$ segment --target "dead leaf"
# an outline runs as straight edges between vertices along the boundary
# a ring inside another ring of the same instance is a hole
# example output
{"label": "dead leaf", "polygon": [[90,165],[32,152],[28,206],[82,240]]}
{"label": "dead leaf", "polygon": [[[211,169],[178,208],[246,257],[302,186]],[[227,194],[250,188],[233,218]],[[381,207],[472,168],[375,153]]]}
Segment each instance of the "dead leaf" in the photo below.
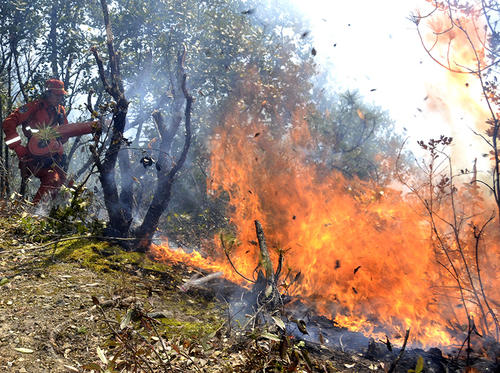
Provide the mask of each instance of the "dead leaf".
{"label": "dead leaf", "polygon": [[28,348],[24,348],[20,347],[18,348],[14,348],[14,350],[25,354],[30,354],[34,352],[34,350]]}
{"label": "dead leaf", "polygon": [[287,329],[286,328],[284,323],[282,319],[278,317],[272,316],[271,316],[274,321],[279,328],[283,330]]}
{"label": "dead leaf", "polygon": [[133,309],[129,308],[125,316],[122,320],[120,324],[120,329],[122,330],[126,328],[130,323],[131,321]]}
{"label": "dead leaf", "polygon": [[97,354],[100,360],[105,364],[109,363],[107,357],[106,357],[104,352],[98,345],[96,349],[97,350]]}
{"label": "dead leaf", "polygon": [[306,322],[305,324],[304,320],[298,319],[300,320],[296,320],[296,324],[297,324],[299,330],[304,334],[308,334],[306,327]]}
{"label": "dead leaf", "polygon": [[277,335],[267,332],[263,332],[261,335],[261,337],[274,341],[279,342],[281,341],[281,338]]}

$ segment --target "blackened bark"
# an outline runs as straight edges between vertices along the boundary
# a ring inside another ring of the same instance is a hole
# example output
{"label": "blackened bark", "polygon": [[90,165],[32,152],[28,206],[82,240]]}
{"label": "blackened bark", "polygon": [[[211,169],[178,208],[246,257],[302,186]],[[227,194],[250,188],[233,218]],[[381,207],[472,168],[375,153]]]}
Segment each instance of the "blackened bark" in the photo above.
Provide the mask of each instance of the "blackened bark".
{"label": "blackened bark", "polygon": [[[123,143],[123,134],[125,126],[129,103],[124,94],[124,90],[121,76],[118,64],[118,57],[113,44],[113,37],[106,0],[101,0],[101,5],[103,13],[106,32],[106,40],[109,57],[110,80],[106,77],[102,60],[99,56],[96,48],[92,48],[92,52],[96,60],[100,77],[106,91],[112,96],[116,103],[113,115],[110,143],[105,152],[105,156],[102,162],[98,157],[98,151],[93,152],[95,162],[99,172],[99,177],[103,190],[105,204],[109,217],[109,227],[108,234],[120,237],[128,237],[131,221],[131,206],[126,199],[120,199],[115,176],[117,159]],[[122,190],[122,193],[130,193]]]}
{"label": "blackened bark", "polygon": [[265,277],[268,284],[274,284],[274,274],[272,262],[270,258],[269,252],[267,246],[262,226],[258,220],[255,220],[256,233],[260,249],[260,264],[264,269],[265,273]]}
{"label": "blackened bark", "polygon": [[[186,86],[186,75],[184,72],[183,62],[184,58],[182,56],[179,65],[181,80],[180,84],[186,101],[186,105],[184,113],[185,121],[185,140],[182,152],[178,159],[169,171],[167,166],[170,162],[168,156],[162,151],[158,161],[160,166],[157,171],[158,175],[158,181],[153,199],[144,219],[143,222],[135,232],[136,241],[136,250],[143,252],[147,250],[151,244],[154,233],[158,226],[161,216],[166,209],[170,200],[172,187],[177,172],[182,168],[187,156],[191,141],[191,109],[193,100],[192,96],[188,93]],[[164,124],[160,114],[156,112],[155,117],[159,130],[163,133],[160,148],[164,149],[170,145],[174,134],[169,132]],[[182,54],[185,55],[185,49]]]}
{"label": "blackened bark", "polygon": [[132,168],[130,160],[129,155],[128,149],[122,148],[119,153],[118,157],[121,179],[120,204],[125,207],[123,212],[125,213],[124,219],[129,222],[129,227],[132,221],[132,211],[134,198],[133,197],[133,185],[134,181],[132,175]]}

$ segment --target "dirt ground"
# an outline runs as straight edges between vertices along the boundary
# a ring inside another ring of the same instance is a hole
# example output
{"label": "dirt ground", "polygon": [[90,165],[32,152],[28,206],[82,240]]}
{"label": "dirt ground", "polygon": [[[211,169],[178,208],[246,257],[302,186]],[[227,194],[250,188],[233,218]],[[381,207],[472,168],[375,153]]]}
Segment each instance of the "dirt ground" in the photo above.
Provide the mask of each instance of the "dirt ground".
{"label": "dirt ground", "polygon": [[[131,305],[139,304],[150,312],[161,313],[169,323],[170,335],[188,335],[192,333],[205,333],[212,325],[221,326],[223,310],[214,303],[195,296],[190,296],[177,290],[177,286],[183,279],[192,276],[194,271],[184,268],[175,268],[177,280],[166,273],[145,270],[136,264],[100,262],[99,266],[91,266],[57,249],[54,256],[53,244],[48,247],[31,243],[29,237],[18,236],[13,232],[12,220],[2,219],[0,233],[0,372],[80,372],[85,364],[92,363],[103,365],[97,351],[98,346],[102,347],[110,338],[111,331],[103,321],[104,317],[91,298],[96,297],[101,303],[103,311],[112,319],[120,320]],[[174,268],[167,268],[173,274]]]}

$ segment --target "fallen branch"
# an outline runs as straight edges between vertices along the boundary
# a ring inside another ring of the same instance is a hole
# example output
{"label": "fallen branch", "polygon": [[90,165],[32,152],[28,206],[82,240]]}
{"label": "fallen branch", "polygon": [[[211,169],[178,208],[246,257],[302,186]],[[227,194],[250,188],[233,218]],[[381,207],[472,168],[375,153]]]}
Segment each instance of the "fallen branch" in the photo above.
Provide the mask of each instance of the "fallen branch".
{"label": "fallen branch", "polygon": [[194,278],[179,286],[179,288],[182,292],[186,292],[187,291],[192,287],[198,287],[203,284],[213,279],[215,279],[221,277],[223,273],[221,272],[215,272],[200,278]]}

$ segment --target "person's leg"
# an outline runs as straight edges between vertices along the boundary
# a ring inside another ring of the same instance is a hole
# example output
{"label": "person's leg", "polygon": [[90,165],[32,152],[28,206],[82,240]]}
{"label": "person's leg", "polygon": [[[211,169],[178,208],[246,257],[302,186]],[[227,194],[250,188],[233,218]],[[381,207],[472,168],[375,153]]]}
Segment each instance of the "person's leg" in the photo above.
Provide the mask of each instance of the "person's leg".
{"label": "person's leg", "polygon": [[57,166],[41,169],[34,175],[40,179],[40,186],[32,202],[36,205],[45,195],[49,195],[52,199],[56,196],[57,192],[64,183],[66,179],[66,175],[64,171]]}

